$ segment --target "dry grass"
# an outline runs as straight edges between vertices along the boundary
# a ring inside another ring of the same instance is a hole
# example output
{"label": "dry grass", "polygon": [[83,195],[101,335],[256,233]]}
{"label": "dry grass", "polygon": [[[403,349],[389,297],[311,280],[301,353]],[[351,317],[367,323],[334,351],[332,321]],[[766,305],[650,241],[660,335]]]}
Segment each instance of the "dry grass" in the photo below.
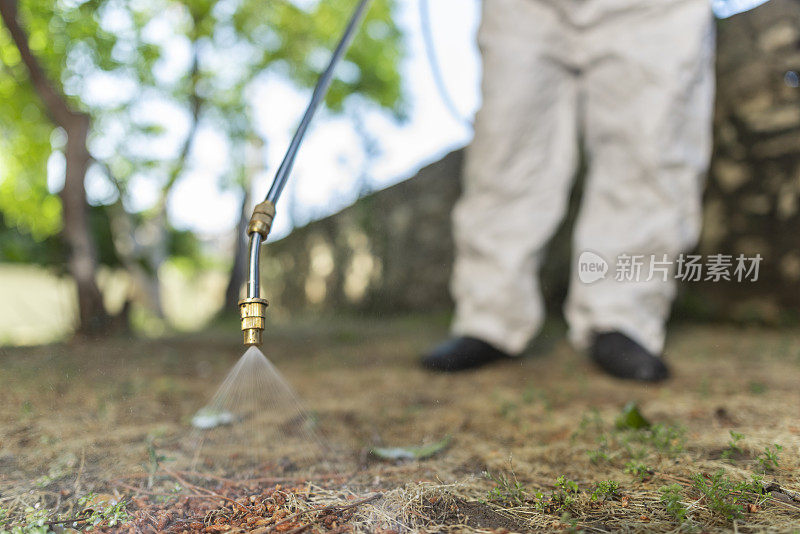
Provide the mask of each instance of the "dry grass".
{"label": "dry grass", "polygon": [[[664,387],[622,383],[602,376],[561,340],[543,354],[480,371],[453,376],[429,375],[415,367],[416,355],[445,334],[444,323],[434,317],[378,321],[346,320],[304,322],[272,329],[264,349],[317,415],[321,431],[346,455],[334,476],[315,475],[296,508],[326,506],[382,492],[383,498],[356,508],[347,523],[358,530],[488,531],[493,529],[565,531],[790,531],[800,525],[800,501],[791,500],[800,489],[800,330],[767,330],[717,326],[675,327],[667,352],[677,376]],[[163,469],[177,469],[179,462],[162,462],[156,471],[148,458],[148,442],[163,456],[179,456],[190,415],[205,402],[241,352],[235,327],[198,336],[159,340],[110,339],[99,342],[10,349],[0,351],[0,506],[17,515],[33,504],[63,518],[80,511],[76,499],[92,490],[125,497],[151,493],[150,505],[169,507],[190,490]],[[454,436],[449,448],[430,459],[403,463],[383,463],[366,454],[372,446],[433,443],[448,435]],[[211,490],[251,491],[254,483],[244,479],[288,477],[298,486],[298,475],[275,468],[256,473],[226,473],[226,482],[211,478],[190,480]],[[613,423],[623,406],[633,400],[657,430],[618,430]],[[681,524],[662,499],[661,487],[678,484],[672,510],[685,509],[686,520]],[[759,460],[767,446],[782,445],[777,466],[765,473]],[[732,485],[750,481],[754,475],[762,475],[761,487],[773,491],[759,496]],[[721,472],[714,491],[704,495],[696,478]],[[618,490],[592,499],[599,481],[617,481]],[[577,492],[556,487],[560,476],[577,484]],[[731,430],[744,436],[733,441]]]}

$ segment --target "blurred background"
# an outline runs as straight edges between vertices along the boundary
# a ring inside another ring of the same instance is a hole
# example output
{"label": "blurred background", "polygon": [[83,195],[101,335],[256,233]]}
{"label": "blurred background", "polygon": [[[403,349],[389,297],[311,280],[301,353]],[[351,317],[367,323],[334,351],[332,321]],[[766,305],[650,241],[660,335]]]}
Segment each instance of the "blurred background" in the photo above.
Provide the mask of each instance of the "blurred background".
{"label": "blurred background", "polygon": [[[244,227],[254,204],[262,200],[317,79],[353,6],[349,0],[143,0],[59,0],[52,2],[4,2],[0,42],[0,344],[36,344],[70,337],[132,331],[146,336],[200,329],[212,321],[234,318],[244,275]],[[270,318],[278,321],[289,314],[446,312],[451,304],[447,288],[451,261],[450,210],[460,191],[462,148],[471,142],[471,118],[480,105],[480,62],[475,40],[481,6],[478,0],[375,0],[299,155],[293,176],[280,203],[271,245],[264,248],[262,292],[272,303]],[[714,157],[706,192],[704,230],[698,253],[762,254],[761,272],[757,283],[690,284],[682,286],[675,316],[685,319],[783,324],[797,322],[800,297],[800,2],[792,0],[712,2],[719,19]],[[542,280],[550,308],[557,314],[566,291],[570,228],[581,192],[580,178],[572,195],[572,211],[551,244]],[[180,314],[180,302],[192,299],[192,315]]]}

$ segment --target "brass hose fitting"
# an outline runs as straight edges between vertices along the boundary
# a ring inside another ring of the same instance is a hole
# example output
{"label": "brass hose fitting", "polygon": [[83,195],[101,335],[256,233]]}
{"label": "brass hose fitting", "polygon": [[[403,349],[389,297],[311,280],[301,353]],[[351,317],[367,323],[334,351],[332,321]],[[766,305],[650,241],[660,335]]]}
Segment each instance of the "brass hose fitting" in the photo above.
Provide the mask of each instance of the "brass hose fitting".
{"label": "brass hose fitting", "polygon": [[268,303],[267,299],[257,298],[246,298],[239,301],[240,314],[241,318],[241,328],[243,332],[243,343],[247,346],[260,346],[262,343],[262,334],[265,327],[266,317],[266,310]]}
{"label": "brass hose fitting", "polygon": [[255,206],[253,213],[249,222],[247,231],[251,241],[250,247],[249,268],[247,291],[247,298],[240,300],[239,304],[244,346],[260,346],[262,342],[262,334],[265,327],[266,317],[267,300],[260,298],[259,283],[259,251],[261,243],[265,241],[270,231],[275,214],[275,204],[270,200],[266,200]]}
{"label": "brass hose fitting", "polygon": [[271,229],[271,226],[276,212],[274,203],[268,199],[263,202],[256,205],[248,225],[247,233],[250,235],[256,233],[260,234],[263,240],[265,241]]}

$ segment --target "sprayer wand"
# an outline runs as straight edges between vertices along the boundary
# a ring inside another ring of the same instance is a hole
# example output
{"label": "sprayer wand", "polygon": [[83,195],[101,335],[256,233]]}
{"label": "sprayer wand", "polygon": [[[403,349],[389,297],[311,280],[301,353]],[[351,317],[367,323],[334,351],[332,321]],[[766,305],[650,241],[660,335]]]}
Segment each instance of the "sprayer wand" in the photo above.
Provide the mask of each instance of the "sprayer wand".
{"label": "sprayer wand", "polygon": [[255,345],[259,347],[262,343],[262,334],[265,327],[267,300],[260,297],[260,283],[259,256],[261,244],[267,240],[276,211],[275,206],[285,186],[293,166],[296,155],[316,110],[324,99],[331,82],[336,65],[345,53],[365,12],[370,0],[360,0],[326,68],[320,77],[314,89],[311,100],[292,139],[280,166],[277,171],[265,201],[255,206],[247,230],[250,240],[247,297],[239,301],[244,346]]}

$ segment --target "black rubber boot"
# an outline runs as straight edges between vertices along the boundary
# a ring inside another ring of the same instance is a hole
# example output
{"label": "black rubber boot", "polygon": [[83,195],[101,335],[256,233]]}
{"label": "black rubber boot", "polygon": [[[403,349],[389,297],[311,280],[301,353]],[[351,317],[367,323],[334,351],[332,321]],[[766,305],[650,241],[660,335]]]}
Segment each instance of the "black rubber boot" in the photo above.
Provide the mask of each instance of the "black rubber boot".
{"label": "black rubber boot", "polygon": [[652,354],[639,344],[620,332],[613,331],[595,334],[590,354],[593,361],[607,373],[615,377],[646,382],[658,382],[669,378],[670,372],[661,358]]}
{"label": "black rubber boot", "polygon": [[455,372],[479,367],[499,360],[511,358],[512,356],[479,339],[470,337],[455,337],[439,345],[430,353],[421,359],[422,366],[429,370],[443,372]]}

